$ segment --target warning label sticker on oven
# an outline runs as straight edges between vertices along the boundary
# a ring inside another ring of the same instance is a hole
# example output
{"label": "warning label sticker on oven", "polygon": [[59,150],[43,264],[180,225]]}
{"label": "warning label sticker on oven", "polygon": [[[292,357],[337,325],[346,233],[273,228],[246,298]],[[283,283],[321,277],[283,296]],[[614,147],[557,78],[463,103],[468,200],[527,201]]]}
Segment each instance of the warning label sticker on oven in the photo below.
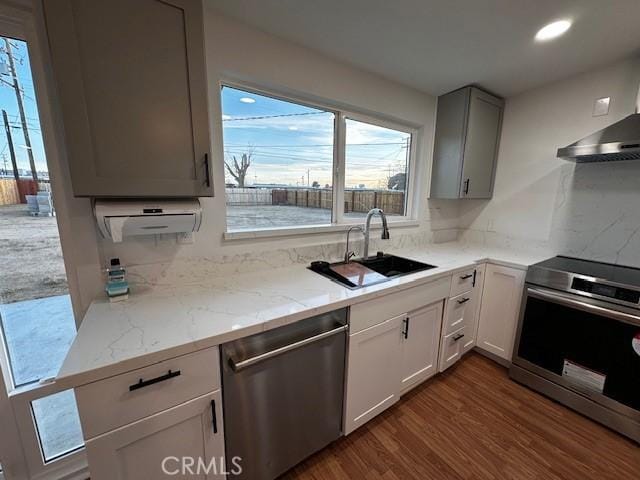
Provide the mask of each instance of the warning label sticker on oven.
{"label": "warning label sticker on oven", "polygon": [[566,380],[578,386],[590,391],[601,393],[603,392],[606,377],[607,376],[599,372],[589,369],[569,360],[565,359],[562,376]]}

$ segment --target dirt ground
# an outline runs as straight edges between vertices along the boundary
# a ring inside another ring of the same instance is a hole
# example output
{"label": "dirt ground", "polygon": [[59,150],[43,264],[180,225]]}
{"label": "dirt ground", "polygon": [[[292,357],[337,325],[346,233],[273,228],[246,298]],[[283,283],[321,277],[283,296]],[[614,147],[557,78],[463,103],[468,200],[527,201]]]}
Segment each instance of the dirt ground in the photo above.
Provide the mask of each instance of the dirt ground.
{"label": "dirt ground", "polygon": [[0,303],[9,303],[25,300],[64,294],[68,292],[67,282],[60,245],[59,236],[55,217],[30,217],[26,205],[0,206]]}

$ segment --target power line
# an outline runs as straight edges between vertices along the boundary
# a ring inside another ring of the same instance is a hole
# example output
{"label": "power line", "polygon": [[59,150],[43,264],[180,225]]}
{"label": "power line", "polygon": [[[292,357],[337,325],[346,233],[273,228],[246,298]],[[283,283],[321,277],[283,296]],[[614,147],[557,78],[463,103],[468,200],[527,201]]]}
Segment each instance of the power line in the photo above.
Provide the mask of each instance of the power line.
{"label": "power line", "polygon": [[223,118],[222,121],[225,122],[235,121],[254,120],[273,118],[282,117],[287,117],[300,116],[313,115],[326,114],[331,112],[307,112],[305,113],[296,113],[286,114],[270,115],[247,117]]}
{"label": "power line", "polygon": [[[335,144],[319,144],[297,145],[256,145],[234,144],[228,143],[225,145],[231,147],[264,148],[296,148],[319,147],[333,147]],[[345,146],[376,146],[401,145],[405,145],[407,142],[387,142],[385,143],[346,143]]]}
{"label": "power line", "polygon": [[[332,158],[322,159],[312,159],[305,157],[294,155],[288,155],[272,153],[262,153],[258,152],[255,153],[256,157],[264,157],[278,159],[288,160],[291,162],[296,162],[321,163],[327,165],[334,163]],[[350,166],[375,167],[383,167],[380,164],[356,162],[347,159],[347,165]],[[225,153],[231,155],[236,154],[241,154],[246,152],[233,150],[225,150]],[[373,160],[377,160],[374,157]]]}

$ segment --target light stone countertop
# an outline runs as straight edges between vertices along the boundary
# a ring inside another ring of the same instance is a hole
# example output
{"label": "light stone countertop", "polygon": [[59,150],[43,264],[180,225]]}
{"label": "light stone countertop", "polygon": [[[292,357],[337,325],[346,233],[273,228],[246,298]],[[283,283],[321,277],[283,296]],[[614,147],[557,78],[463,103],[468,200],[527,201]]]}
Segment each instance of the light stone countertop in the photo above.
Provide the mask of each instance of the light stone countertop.
{"label": "light stone countertop", "polygon": [[449,242],[412,250],[389,250],[395,254],[438,266],[433,269],[404,276],[373,286],[352,290],[331,281],[300,264],[272,270],[207,278],[193,276],[194,280],[175,285],[139,286],[126,301],[111,303],[105,299],[96,300],[91,304],[56,379],[57,383],[66,388],[78,386],[149,365],[157,362],[294,322],[306,318],[435,280],[485,261],[516,268],[524,268],[554,255],[548,252],[529,253]]}

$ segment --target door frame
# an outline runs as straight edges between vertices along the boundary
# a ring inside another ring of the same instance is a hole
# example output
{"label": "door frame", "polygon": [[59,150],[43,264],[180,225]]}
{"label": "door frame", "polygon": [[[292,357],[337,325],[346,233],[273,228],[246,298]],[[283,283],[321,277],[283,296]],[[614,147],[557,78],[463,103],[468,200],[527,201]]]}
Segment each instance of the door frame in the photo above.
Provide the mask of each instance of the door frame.
{"label": "door frame", "polygon": [[[31,70],[50,178],[52,193],[56,206],[58,228],[75,320],[77,327],[91,301],[101,289],[101,277],[97,235],[93,219],[90,199],[73,199],[61,127],[60,113],[55,102],[53,78],[51,72],[41,1],[17,0],[0,0],[0,34],[28,42]],[[31,405],[33,400],[51,395],[68,389],[59,387],[54,380],[37,383],[16,389],[8,388],[7,382],[12,382],[6,359],[0,359],[0,417],[3,427],[0,437],[0,459],[3,469],[0,480],[29,480],[57,478],[72,479],[87,479],[88,473],[85,448],[75,451],[48,462],[44,461]]]}

